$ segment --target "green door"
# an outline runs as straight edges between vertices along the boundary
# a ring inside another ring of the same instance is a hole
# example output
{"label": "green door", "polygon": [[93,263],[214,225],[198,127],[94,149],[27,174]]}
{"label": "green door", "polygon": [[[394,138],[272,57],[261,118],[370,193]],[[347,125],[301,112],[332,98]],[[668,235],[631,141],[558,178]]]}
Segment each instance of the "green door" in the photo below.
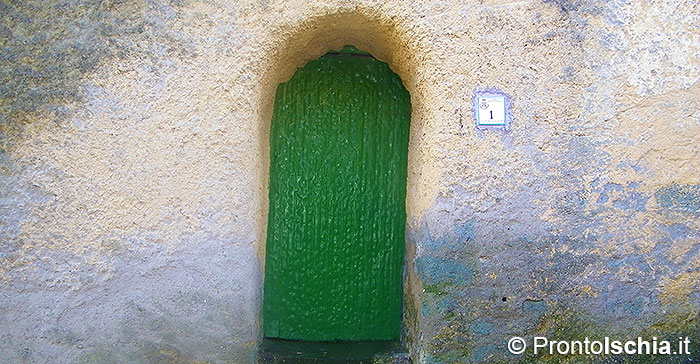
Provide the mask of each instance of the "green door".
{"label": "green door", "polygon": [[410,111],[409,96],[397,75],[385,64],[350,46],[339,52],[332,52],[308,64],[277,89],[270,138],[269,214],[267,235],[263,314],[264,333],[265,337],[319,341],[395,340],[399,337],[401,322],[407,152]]}

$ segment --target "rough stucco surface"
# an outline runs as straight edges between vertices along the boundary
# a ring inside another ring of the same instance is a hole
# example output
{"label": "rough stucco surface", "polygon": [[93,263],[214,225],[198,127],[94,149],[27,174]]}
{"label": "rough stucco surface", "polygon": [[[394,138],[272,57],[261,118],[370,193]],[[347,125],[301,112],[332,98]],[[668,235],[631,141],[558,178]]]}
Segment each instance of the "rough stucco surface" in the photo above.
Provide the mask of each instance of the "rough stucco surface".
{"label": "rough stucco surface", "polygon": [[[77,1],[4,3],[0,5],[1,130],[0,234],[0,358],[9,363],[75,362],[80,363],[252,363],[259,337],[266,218],[269,122],[275,88],[307,61],[350,43],[389,63],[411,94],[412,107],[407,200],[406,339],[415,363],[604,360],[599,357],[511,357],[503,344],[511,335],[571,338],[610,336],[623,339],[644,335],[697,334],[700,283],[700,9],[697,1],[495,1],[375,2],[371,1],[201,2],[110,1],[99,4]],[[508,130],[474,128],[472,98],[477,91],[501,92],[509,98],[512,120]]]}

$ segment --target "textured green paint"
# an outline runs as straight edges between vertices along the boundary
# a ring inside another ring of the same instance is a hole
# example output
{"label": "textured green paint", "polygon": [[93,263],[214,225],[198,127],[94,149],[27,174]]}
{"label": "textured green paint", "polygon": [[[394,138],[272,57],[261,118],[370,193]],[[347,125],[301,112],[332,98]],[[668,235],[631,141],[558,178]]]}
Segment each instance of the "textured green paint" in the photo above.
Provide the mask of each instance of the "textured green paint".
{"label": "textured green paint", "polygon": [[264,334],[268,337],[321,341],[344,340],[396,340],[400,332],[402,292],[402,268],[404,256],[405,202],[408,133],[410,118],[410,99],[398,76],[385,64],[368,55],[349,52],[334,52],[310,62],[277,90],[270,136],[271,158],[264,306]]}

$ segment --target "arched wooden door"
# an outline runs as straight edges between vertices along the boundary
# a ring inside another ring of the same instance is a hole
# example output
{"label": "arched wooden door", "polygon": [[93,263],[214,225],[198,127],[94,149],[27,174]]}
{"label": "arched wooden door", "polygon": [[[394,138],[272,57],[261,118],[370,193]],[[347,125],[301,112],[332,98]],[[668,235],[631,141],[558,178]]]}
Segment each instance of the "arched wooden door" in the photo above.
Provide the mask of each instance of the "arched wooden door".
{"label": "arched wooden door", "polygon": [[267,238],[263,312],[263,328],[265,337],[318,341],[392,340],[399,338],[401,323],[407,153],[410,112],[409,95],[398,76],[384,63],[352,47],[347,47],[339,52],[331,52],[299,69],[292,78],[277,89],[270,135],[270,153],[269,212]]}

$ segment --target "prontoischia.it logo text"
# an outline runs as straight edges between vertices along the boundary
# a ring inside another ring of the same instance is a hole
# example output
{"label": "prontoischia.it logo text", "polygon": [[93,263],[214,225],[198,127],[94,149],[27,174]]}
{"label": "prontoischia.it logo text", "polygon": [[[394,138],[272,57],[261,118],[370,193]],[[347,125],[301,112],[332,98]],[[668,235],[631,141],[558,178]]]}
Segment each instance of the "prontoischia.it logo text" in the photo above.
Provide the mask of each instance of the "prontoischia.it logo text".
{"label": "prontoischia.it logo text", "polygon": [[[547,337],[532,337],[532,350],[535,355],[539,353],[546,353],[552,355],[558,354],[563,355],[617,355],[621,354],[634,355],[690,355],[690,351],[689,347],[691,340],[687,337],[679,337],[677,341],[659,340],[655,337],[649,340],[639,337],[634,340],[623,341],[617,340],[612,340],[608,337],[605,337],[601,340],[592,340],[587,337],[583,340],[549,340]],[[528,344],[526,340],[520,337],[512,337],[507,344],[507,349],[513,354],[518,355],[524,353],[527,348]]]}

